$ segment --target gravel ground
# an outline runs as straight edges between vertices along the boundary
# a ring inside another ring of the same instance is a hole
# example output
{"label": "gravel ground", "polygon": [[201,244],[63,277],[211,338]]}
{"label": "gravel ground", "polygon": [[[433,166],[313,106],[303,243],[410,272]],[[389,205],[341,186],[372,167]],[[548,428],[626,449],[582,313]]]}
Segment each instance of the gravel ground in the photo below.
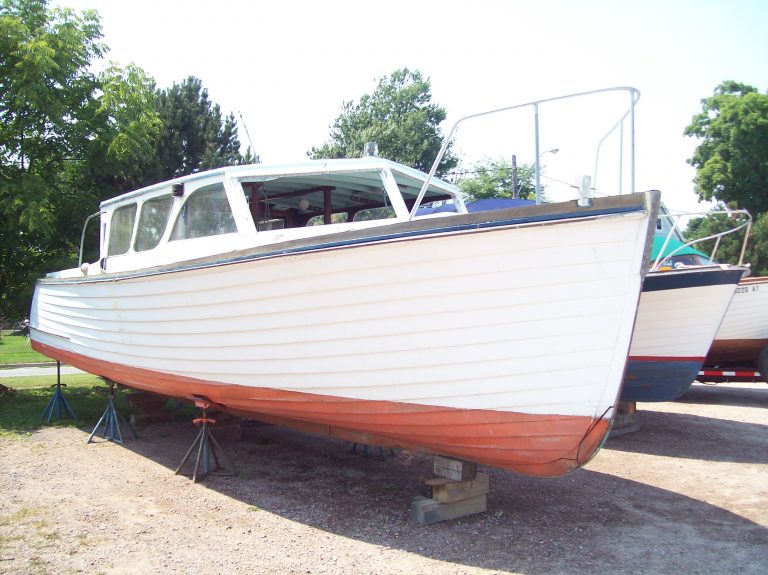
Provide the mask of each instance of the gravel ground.
{"label": "gravel ground", "polygon": [[370,574],[611,573],[768,573],[768,384],[695,385],[679,402],[637,405],[641,431],[612,439],[585,468],[559,479],[532,479],[490,468],[491,486],[486,513],[425,527],[411,522],[410,502],[431,472],[432,458],[402,451],[385,460],[348,451],[350,445],[264,425],[243,428],[243,440],[223,443],[239,467],[240,476],[212,476],[197,484],[173,472],[197,433],[188,421],[160,423],[139,428],[140,437],[121,446],[106,441],[85,445],[89,429],[48,427],[28,437],[0,439],[0,574],[134,574],[157,573]]}

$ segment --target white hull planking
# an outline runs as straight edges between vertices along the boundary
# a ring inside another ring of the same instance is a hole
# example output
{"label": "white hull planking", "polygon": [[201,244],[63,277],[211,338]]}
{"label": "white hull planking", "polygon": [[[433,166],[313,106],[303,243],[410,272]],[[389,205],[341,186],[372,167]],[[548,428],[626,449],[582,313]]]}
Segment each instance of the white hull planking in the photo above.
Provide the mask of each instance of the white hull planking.
{"label": "white hull planking", "polygon": [[103,361],[211,381],[359,399],[378,399],[427,405],[536,413],[601,416],[614,405],[620,388],[642,280],[643,252],[648,228],[647,217],[636,213],[563,223],[481,231],[335,249],[110,281],[44,281],[38,286],[34,338],[41,343]]}
{"label": "white hull planking", "polygon": [[768,339],[768,277],[756,277],[754,278],[745,278],[738,286],[720,327],[714,340],[743,340],[748,339],[761,340]]}
{"label": "white hull planking", "polygon": [[733,284],[723,284],[644,292],[641,295],[636,324],[630,349],[630,357],[653,357],[704,358],[722,321],[733,295],[734,288]]}

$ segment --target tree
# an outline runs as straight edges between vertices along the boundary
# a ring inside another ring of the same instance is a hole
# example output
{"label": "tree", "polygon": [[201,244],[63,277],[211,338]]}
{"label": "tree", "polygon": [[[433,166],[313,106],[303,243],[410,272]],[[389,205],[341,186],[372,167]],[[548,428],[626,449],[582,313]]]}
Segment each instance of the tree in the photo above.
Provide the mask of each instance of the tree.
{"label": "tree", "polygon": [[91,59],[102,56],[105,49],[98,41],[102,34],[96,12],[87,11],[79,15],[68,9],[49,9],[45,0],[4,0],[0,9],[0,208],[2,215],[0,230],[0,313],[15,319],[26,313],[34,277],[38,274],[42,261],[60,258],[62,250],[54,248],[58,225],[57,207],[62,199],[58,185],[69,163],[84,157],[93,135],[93,118],[96,107],[95,94],[99,83],[87,66]]}
{"label": "tree", "polygon": [[123,68],[113,63],[98,76],[99,88],[93,121],[95,138],[91,141],[86,158],[68,173],[71,187],[89,192],[94,201],[89,203],[92,212],[96,210],[99,202],[122,192],[139,187],[145,183],[147,168],[154,161],[156,144],[163,131],[164,127],[156,108],[154,79],[133,64]]}
{"label": "tree", "polygon": [[768,95],[759,93],[754,87],[732,81],[725,81],[716,88],[713,96],[702,100],[702,112],[694,116],[691,123],[685,130],[685,135],[700,138],[701,142],[688,162],[696,168],[695,190],[701,199],[708,200],[716,199],[727,203],[734,202],[756,216],[768,211]]}
{"label": "tree", "polygon": [[[744,256],[743,263],[749,264],[753,275],[768,275],[768,213],[764,213],[754,220]],[[685,234],[687,241],[706,237],[733,229],[747,221],[743,216],[732,216],[722,213],[713,213],[706,216],[692,219],[688,224]],[[720,263],[738,264],[740,259],[746,230],[741,230],[735,233],[721,237],[714,259]],[[706,240],[693,246],[706,254],[711,254],[715,246],[715,240]],[[725,206],[720,204],[712,208],[713,212],[725,210]]]}
{"label": "tree", "polygon": [[[390,77],[385,76],[379,80],[377,87],[372,94],[364,94],[358,103],[348,101],[343,104],[342,111],[331,128],[330,141],[319,148],[313,147],[308,154],[311,158],[348,158],[361,157],[366,142],[377,142],[380,156],[426,172],[430,170],[444,139],[439,126],[446,118],[445,109],[431,102],[431,88],[429,79],[425,79],[420,72],[404,68],[394,72]],[[449,147],[439,166],[438,176],[448,172],[458,164],[458,160]]]}
{"label": "tree", "polygon": [[255,159],[249,149],[245,157],[241,155],[236,122],[233,113],[223,118],[219,104],[211,103],[200,79],[190,76],[178,84],[174,83],[170,88],[156,91],[157,110],[164,126],[163,134],[158,140],[152,165],[148,167],[144,183],[148,184],[208,169],[245,163]]}
{"label": "tree", "polygon": [[[191,78],[167,91],[155,92],[155,81],[138,67],[112,65],[99,75],[90,72],[90,65],[105,54],[108,48],[99,42],[102,35],[99,17],[95,10],[76,13],[70,9],[48,8],[48,0],[0,0],[0,223],[0,315],[13,320],[27,315],[36,279],[47,271],[71,266],[76,262],[84,218],[97,210],[100,201],[131,189],[194,171],[248,161],[253,155],[240,156],[234,115],[223,118],[218,105],[211,105],[199,79]],[[174,158],[164,166],[157,159]]]}
{"label": "tree", "polygon": [[101,28],[97,12],[89,11],[78,14],[69,9],[49,8],[46,0],[4,0],[0,12],[0,211],[0,313],[14,319],[27,314],[35,280],[47,270],[61,268],[75,261],[84,216],[95,211],[105,192],[102,184],[107,168],[127,179],[135,168],[135,158],[153,145],[159,126],[147,79],[138,69],[113,67],[97,77],[89,69],[90,63],[106,53],[106,47],[99,43]]}
{"label": "tree", "polygon": [[[470,177],[460,175],[457,184],[468,201],[490,198],[508,198],[535,199],[535,167],[527,164],[518,165],[516,169],[517,173],[515,177],[512,163],[503,159],[488,160],[466,174]],[[517,179],[517,192],[513,182]]]}
{"label": "tree", "polygon": [[156,143],[164,126],[159,114],[155,110],[154,80],[134,64],[123,68],[113,64],[99,75],[100,96],[98,101],[97,120],[100,136],[98,150],[103,156],[100,160],[111,160],[110,170],[116,177],[129,179],[135,177],[135,166],[153,154]]}
{"label": "tree", "polygon": [[91,10],[79,15],[68,9],[47,10],[47,2],[43,0],[4,0],[0,12],[0,77],[2,81],[0,88],[0,146],[4,167],[12,166],[21,170],[29,170],[33,162],[61,161],[82,150],[91,125],[85,121],[92,113],[92,96],[97,86],[96,78],[83,66],[93,58],[101,56],[106,48],[96,41],[102,36],[97,14]]}

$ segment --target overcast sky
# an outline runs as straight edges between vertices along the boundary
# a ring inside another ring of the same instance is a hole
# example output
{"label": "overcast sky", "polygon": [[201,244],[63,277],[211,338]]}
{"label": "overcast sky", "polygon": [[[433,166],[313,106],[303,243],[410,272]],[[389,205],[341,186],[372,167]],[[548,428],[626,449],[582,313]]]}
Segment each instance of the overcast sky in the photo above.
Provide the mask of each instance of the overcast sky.
{"label": "overcast sky", "polygon": [[[343,103],[375,90],[376,80],[404,66],[419,70],[431,80],[433,100],[448,110],[444,133],[458,117],[481,111],[576,92],[614,86],[634,86],[643,94],[637,107],[637,189],[662,189],[663,201],[674,210],[701,210],[693,190],[694,169],[686,163],[697,143],[682,133],[718,83],[730,79],[753,85],[764,93],[768,87],[768,3],[764,0],[649,0],[423,1],[291,1],[61,0],[59,4],[80,10],[91,7],[100,13],[109,59],[122,64],[134,63],[154,77],[160,89],[196,75],[225,113],[242,113],[255,149],[264,163],[305,160],[307,150],[324,142]],[[581,129],[579,122],[597,115],[595,109],[574,112],[572,123],[559,116],[557,129],[547,124],[548,134],[540,149],[560,148],[560,153],[542,156],[546,176],[570,182],[574,179],[573,155],[556,134],[560,128]],[[512,146],[520,162],[533,162],[529,149]],[[473,152],[495,158],[495,149]],[[249,144],[241,124],[240,141]],[[592,173],[587,165],[580,173]]]}

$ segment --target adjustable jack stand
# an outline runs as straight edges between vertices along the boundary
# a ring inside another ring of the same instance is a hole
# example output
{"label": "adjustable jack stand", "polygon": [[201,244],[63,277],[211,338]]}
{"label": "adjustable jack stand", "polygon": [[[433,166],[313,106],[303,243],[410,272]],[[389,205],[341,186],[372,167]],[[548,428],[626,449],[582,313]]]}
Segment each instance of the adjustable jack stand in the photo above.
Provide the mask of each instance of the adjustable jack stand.
{"label": "adjustable jack stand", "polygon": [[61,388],[67,385],[61,383],[61,379],[60,362],[57,361],[57,383],[51,386],[56,388],[52,397],[40,417],[40,421],[46,420],[46,423],[50,423],[52,416],[55,414],[56,419],[61,419],[61,410],[62,406],[71,419],[77,420],[77,416],[65,397]]}
{"label": "adjustable jack stand", "polygon": [[124,423],[133,435],[134,439],[139,437],[133,427],[117,411],[115,407],[114,400],[115,394],[114,390],[115,382],[109,381],[108,403],[107,407],[88,438],[87,443],[91,443],[99,427],[103,424],[103,428],[100,434],[105,439],[116,443],[123,444],[124,442],[120,427],[120,420]]}
{"label": "adjustable jack stand", "polygon": [[[188,450],[175,472],[177,476],[190,456],[195,447],[198,446],[197,453],[192,476],[193,483],[198,482],[198,473],[202,460],[203,472],[199,477],[202,480],[213,471],[217,471],[221,468],[216,451],[217,449],[226,459],[234,474],[238,474],[237,468],[212,434],[208,426],[215,424],[216,420],[212,419],[207,416],[207,410],[210,406],[210,403],[199,400],[195,400],[195,405],[202,409],[202,417],[193,420],[193,424],[200,425],[200,430],[195,440]],[[211,455],[213,458],[215,466],[211,471],[210,462]]]}

